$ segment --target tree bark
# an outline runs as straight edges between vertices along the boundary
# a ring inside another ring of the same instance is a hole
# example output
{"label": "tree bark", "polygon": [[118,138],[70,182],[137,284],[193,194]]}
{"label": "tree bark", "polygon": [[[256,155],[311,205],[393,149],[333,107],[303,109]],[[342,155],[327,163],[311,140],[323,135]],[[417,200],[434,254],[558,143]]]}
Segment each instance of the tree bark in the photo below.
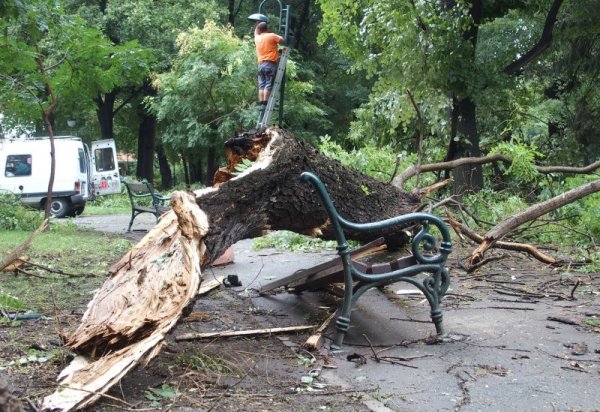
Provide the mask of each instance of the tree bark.
{"label": "tree bark", "polygon": [[[534,246],[529,244],[511,242],[497,241],[490,247],[494,247],[502,249],[515,251],[524,252],[529,254],[543,263],[552,264],[560,263],[559,260],[547,255]],[[484,237],[480,235],[470,228],[448,215],[447,221],[453,228],[457,232],[465,235],[473,241],[480,244],[484,241]],[[480,260],[477,264],[482,264],[483,260]],[[475,265],[468,269],[470,270],[475,266]]]}
{"label": "tree bark", "polygon": [[164,151],[164,147],[160,141],[156,146],[156,152],[158,159],[159,167],[161,178],[161,189],[167,189],[173,186],[173,178],[170,166],[169,165],[168,160]]}
{"label": "tree bark", "polygon": [[156,124],[155,117],[141,112],[141,119],[138,134],[138,154],[136,176],[147,181],[152,182],[154,177],[153,170]]}
{"label": "tree bark", "polygon": [[116,96],[119,90],[114,90],[105,94],[103,99],[100,93],[95,100],[96,102],[96,112],[99,124],[101,137],[103,139],[113,139],[114,107]]}
{"label": "tree bark", "polygon": [[[451,140],[447,157],[449,161],[466,157],[480,157],[479,138],[476,119],[476,107],[474,102],[469,98],[456,99],[453,110],[457,112],[453,115],[458,119],[457,124],[457,134],[458,140],[454,139]],[[462,164],[455,168],[452,174],[455,182],[454,187],[454,192],[459,195],[469,191],[474,192],[480,190],[483,186],[483,173],[480,164]]]}
{"label": "tree bark", "polygon": [[[228,247],[241,239],[259,236],[267,229],[286,230],[333,239],[334,235],[328,223],[328,217],[313,187],[300,181],[298,176],[305,171],[313,172],[324,182],[336,208],[343,217],[354,222],[365,223],[401,215],[413,211],[419,204],[418,196],[408,193],[343,166],[337,161],[326,157],[316,149],[305,142],[294,139],[289,132],[281,129],[269,129],[264,134],[242,141],[228,141],[228,167],[220,169],[215,176],[215,182],[220,185],[217,191],[197,192],[198,204],[207,214],[211,222],[211,228],[205,240],[209,260],[216,258]],[[255,163],[243,174],[223,183],[244,156]],[[369,241],[379,236],[372,234],[359,235],[349,232],[348,237],[363,241]],[[249,146],[245,151],[239,148],[240,144]]]}

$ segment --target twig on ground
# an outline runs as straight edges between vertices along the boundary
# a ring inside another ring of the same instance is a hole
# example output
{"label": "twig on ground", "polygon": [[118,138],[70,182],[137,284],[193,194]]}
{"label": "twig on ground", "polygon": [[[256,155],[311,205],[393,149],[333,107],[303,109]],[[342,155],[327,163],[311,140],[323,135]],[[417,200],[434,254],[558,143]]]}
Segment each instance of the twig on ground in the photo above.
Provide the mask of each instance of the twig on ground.
{"label": "twig on ground", "polygon": [[570,294],[571,300],[577,300],[577,299],[574,295],[575,292],[577,288],[581,283],[580,280],[577,280],[577,281],[573,288],[572,289]]}
{"label": "twig on ground", "polygon": [[374,349],[372,343],[369,338],[366,334],[361,335],[363,336],[368,343],[373,354],[375,360],[378,364],[380,361],[380,359]]}
{"label": "twig on ground", "polygon": [[86,274],[79,274],[66,272],[62,270],[58,269],[54,269],[43,265],[27,261],[24,265],[36,267],[44,270],[48,272],[59,274],[71,277],[95,277],[100,276],[102,275],[90,273]]}
{"label": "twig on ground", "polygon": [[20,268],[16,268],[15,271],[24,275],[39,278],[44,279],[48,279],[48,277],[37,274],[35,274],[31,272],[26,271]]}
{"label": "twig on ground", "polygon": [[548,320],[557,322],[570,325],[574,325],[578,326],[581,324],[580,323],[574,320],[562,317],[548,316],[547,319]]}
{"label": "twig on ground", "polygon": [[465,266],[463,269],[465,269],[467,273],[471,273],[476,270],[488,263],[501,260],[510,257],[510,255],[508,254],[503,254],[499,256],[494,256],[485,258],[482,260],[468,267]]}

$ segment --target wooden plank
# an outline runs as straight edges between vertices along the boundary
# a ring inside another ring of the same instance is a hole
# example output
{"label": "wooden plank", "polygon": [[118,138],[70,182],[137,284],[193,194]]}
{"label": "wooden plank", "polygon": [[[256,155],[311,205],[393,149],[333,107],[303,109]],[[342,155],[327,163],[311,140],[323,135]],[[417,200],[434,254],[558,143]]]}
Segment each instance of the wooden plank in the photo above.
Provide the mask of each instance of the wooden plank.
{"label": "wooden plank", "polygon": [[338,314],[338,309],[331,314],[315,332],[315,333],[308,338],[303,345],[305,347],[310,350],[318,350],[323,346],[324,342],[323,332],[327,329],[333,320]]}
{"label": "wooden plank", "polygon": [[[343,267],[340,262],[339,266],[323,272],[315,274],[306,279],[302,282],[298,282],[288,285],[294,288],[294,291],[299,292],[306,290],[322,288],[332,283],[340,283],[344,282]],[[417,263],[414,257],[411,255],[384,263],[371,265],[353,260],[353,265],[360,271],[367,274],[382,274],[391,272],[400,269],[412,266]]]}
{"label": "wooden plank", "polygon": [[225,276],[220,276],[215,278],[208,281],[202,281],[202,282],[198,291],[197,295],[199,296],[205,294],[214,289],[218,287],[223,283],[224,277]]}
{"label": "wooden plank", "polygon": [[[317,273],[332,273],[331,270],[335,268],[334,274],[342,264],[341,259],[338,255],[338,257],[310,268],[297,271],[291,275],[274,281],[263,286],[259,289],[259,293],[267,292],[282,286],[288,285],[294,282],[299,281]],[[380,250],[380,248],[385,242],[384,238],[379,238],[371,242],[370,242],[363,246],[354,250],[351,254],[353,258],[360,258]]]}
{"label": "wooden plank", "polygon": [[271,335],[271,334],[284,333],[301,331],[313,329],[317,327],[317,325],[306,325],[304,326],[297,326],[274,328],[260,329],[240,331],[232,330],[219,332],[199,333],[191,333],[180,335],[175,338],[176,341],[196,340],[214,338],[231,337],[248,336]]}

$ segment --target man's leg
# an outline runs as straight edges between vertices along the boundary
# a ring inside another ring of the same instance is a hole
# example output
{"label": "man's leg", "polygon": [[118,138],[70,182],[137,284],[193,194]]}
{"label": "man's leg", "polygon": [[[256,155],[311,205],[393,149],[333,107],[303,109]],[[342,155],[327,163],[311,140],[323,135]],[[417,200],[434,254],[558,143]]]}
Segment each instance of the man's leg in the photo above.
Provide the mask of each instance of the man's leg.
{"label": "man's leg", "polygon": [[267,101],[264,96],[265,96],[265,90],[263,89],[259,89],[259,120],[263,118],[267,103]]}

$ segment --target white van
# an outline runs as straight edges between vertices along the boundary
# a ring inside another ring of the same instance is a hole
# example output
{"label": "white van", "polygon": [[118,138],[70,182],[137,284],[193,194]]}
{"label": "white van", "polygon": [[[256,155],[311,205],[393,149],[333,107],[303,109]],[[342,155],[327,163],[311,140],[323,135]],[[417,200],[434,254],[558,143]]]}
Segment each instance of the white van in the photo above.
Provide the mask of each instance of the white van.
{"label": "white van", "polygon": [[[56,217],[74,216],[83,212],[87,200],[93,200],[96,195],[120,193],[120,183],[115,142],[111,139],[92,142],[92,151],[77,137],[63,136],[54,138],[55,152],[55,174],[52,194],[51,213]],[[19,195],[23,204],[40,209],[45,207],[51,168],[50,143],[49,137],[21,139],[0,139],[0,192],[9,192]]]}

